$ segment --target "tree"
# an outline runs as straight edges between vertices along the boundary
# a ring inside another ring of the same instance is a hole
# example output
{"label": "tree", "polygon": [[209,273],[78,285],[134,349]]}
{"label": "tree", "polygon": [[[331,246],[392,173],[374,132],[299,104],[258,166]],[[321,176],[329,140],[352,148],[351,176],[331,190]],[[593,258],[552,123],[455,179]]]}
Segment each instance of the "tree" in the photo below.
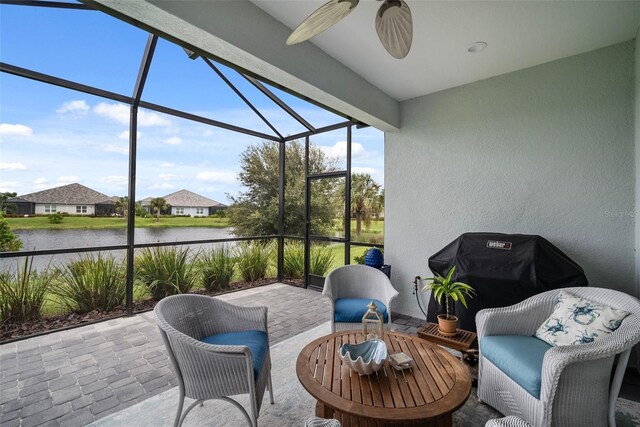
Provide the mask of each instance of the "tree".
{"label": "tree", "polygon": [[[263,141],[258,144],[250,146],[240,155],[240,171],[237,179],[247,189],[237,195],[227,195],[232,202],[227,211],[230,224],[237,236],[253,236],[278,234],[279,156],[279,142]],[[285,212],[284,225],[285,233],[291,235],[304,235],[305,227],[305,145],[297,141],[286,142],[285,179]],[[314,182],[312,196],[312,221],[311,225],[313,234],[324,234],[331,227],[338,211],[335,200],[340,179],[324,179]],[[310,146],[309,158],[311,174],[335,170],[336,159],[328,157],[319,147]]]}
{"label": "tree", "polygon": [[363,220],[368,229],[374,216],[381,211],[380,204],[380,185],[374,181],[370,174],[364,173],[353,173],[351,183],[351,215],[356,221],[356,235],[360,238]]}
{"label": "tree", "polygon": [[156,221],[159,221],[161,212],[162,211],[170,208],[170,207],[169,203],[168,205],[165,199],[161,197],[157,197],[150,200],[149,205],[151,209],[157,216]]}
{"label": "tree", "polygon": [[129,206],[129,201],[128,196],[123,196],[125,197],[120,197],[115,203],[115,209],[116,213],[122,215],[126,218],[128,214]]}
{"label": "tree", "polygon": [[8,199],[18,196],[16,192],[1,192],[0,195],[0,212],[7,213],[12,210],[14,211],[16,210],[16,206],[14,203],[8,202]]}
{"label": "tree", "polygon": [[7,220],[1,212],[0,215],[0,252],[13,251],[17,251],[22,248],[23,244],[19,237],[10,229],[10,226]]}

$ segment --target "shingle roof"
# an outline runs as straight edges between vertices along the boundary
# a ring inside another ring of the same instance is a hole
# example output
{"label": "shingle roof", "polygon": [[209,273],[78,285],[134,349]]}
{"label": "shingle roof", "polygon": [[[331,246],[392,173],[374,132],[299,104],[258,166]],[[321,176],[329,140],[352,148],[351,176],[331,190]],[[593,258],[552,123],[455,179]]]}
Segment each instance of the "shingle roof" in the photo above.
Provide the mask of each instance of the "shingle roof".
{"label": "shingle roof", "polygon": [[184,189],[182,190],[172,193],[163,197],[169,205],[173,206],[190,207],[204,207],[219,206],[223,207],[224,205],[214,200],[205,197]]}
{"label": "shingle roof", "polygon": [[17,202],[48,203],[63,204],[100,204],[111,198],[106,195],[77,183],[66,185],[46,190],[23,195],[10,199],[10,201]]}

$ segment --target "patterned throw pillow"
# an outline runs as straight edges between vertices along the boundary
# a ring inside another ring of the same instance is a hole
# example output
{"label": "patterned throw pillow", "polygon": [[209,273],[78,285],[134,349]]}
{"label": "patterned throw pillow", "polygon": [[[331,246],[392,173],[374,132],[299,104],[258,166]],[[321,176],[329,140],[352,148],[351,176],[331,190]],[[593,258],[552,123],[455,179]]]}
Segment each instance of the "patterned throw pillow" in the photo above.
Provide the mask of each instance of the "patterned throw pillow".
{"label": "patterned throw pillow", "polygon": [[535,336],[551,345],[558,346],[590,343],[597,339],[613,332],[620,326],[624,318],[630,314],[626,311],[613,308],[584,299],[561,290],[552,315],[536,330]]}

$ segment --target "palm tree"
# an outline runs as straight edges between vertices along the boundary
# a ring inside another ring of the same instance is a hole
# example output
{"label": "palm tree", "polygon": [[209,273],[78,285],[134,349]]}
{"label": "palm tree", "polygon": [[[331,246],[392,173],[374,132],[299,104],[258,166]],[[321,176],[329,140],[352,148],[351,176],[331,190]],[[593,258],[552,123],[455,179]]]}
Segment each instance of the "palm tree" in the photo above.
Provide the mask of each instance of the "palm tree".
{"label": "palm tree", "polygon": [[122,214],[126,219],[128,213],[129,207],[129,201],[128,196],[123,196],[125,197],[120,197],[115,203],[115,207],[116,213]]}
{"label": "palm tree", "polygon": [[374,181],[370,174],[362,173],[356,173],[352,175],[351,184],[351,216],[356,219],[356,235],[360,238],[362,227],[362,222],[365,222],[366,227],[370,226],[373,216],[379,208],[377,207],[379,198],[380,185]]}
{"label": "palm tree", "polygon": [[161,197],[156,197],[158,198],[154,198],[149,201],[149,205],[152,211],[156,213],[157,217],[156,221],[160,221],[160,217],[161,211],[168,209],[170,206],[166,201],[165,199]]}

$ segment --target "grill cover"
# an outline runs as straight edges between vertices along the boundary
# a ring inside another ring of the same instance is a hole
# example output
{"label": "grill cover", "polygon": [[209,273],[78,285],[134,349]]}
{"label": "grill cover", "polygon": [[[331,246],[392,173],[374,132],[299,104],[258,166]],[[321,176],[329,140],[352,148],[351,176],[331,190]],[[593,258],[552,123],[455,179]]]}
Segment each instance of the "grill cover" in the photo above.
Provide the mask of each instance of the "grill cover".
{"label": "grill cover", "polygon": [[[534,295],[545,291],[564,287],[587,286],[588,282],[581,267],[545,238],[535,235],[491,233],[465,233],[429,258],[429,269],[444,276],[452,265],[456,265],[455,280],[467,283],[475,289],[476,295],[467,301],[469,308],[465,309],[461,303],[450,302],[450,309],[459,319],[458,326],[463,329],[475,331],[475,315],[481,309],[513,305]],[[433,322],[437,322],[437,315],[445,312],[444,308],[430,298],[427,320]]]}

